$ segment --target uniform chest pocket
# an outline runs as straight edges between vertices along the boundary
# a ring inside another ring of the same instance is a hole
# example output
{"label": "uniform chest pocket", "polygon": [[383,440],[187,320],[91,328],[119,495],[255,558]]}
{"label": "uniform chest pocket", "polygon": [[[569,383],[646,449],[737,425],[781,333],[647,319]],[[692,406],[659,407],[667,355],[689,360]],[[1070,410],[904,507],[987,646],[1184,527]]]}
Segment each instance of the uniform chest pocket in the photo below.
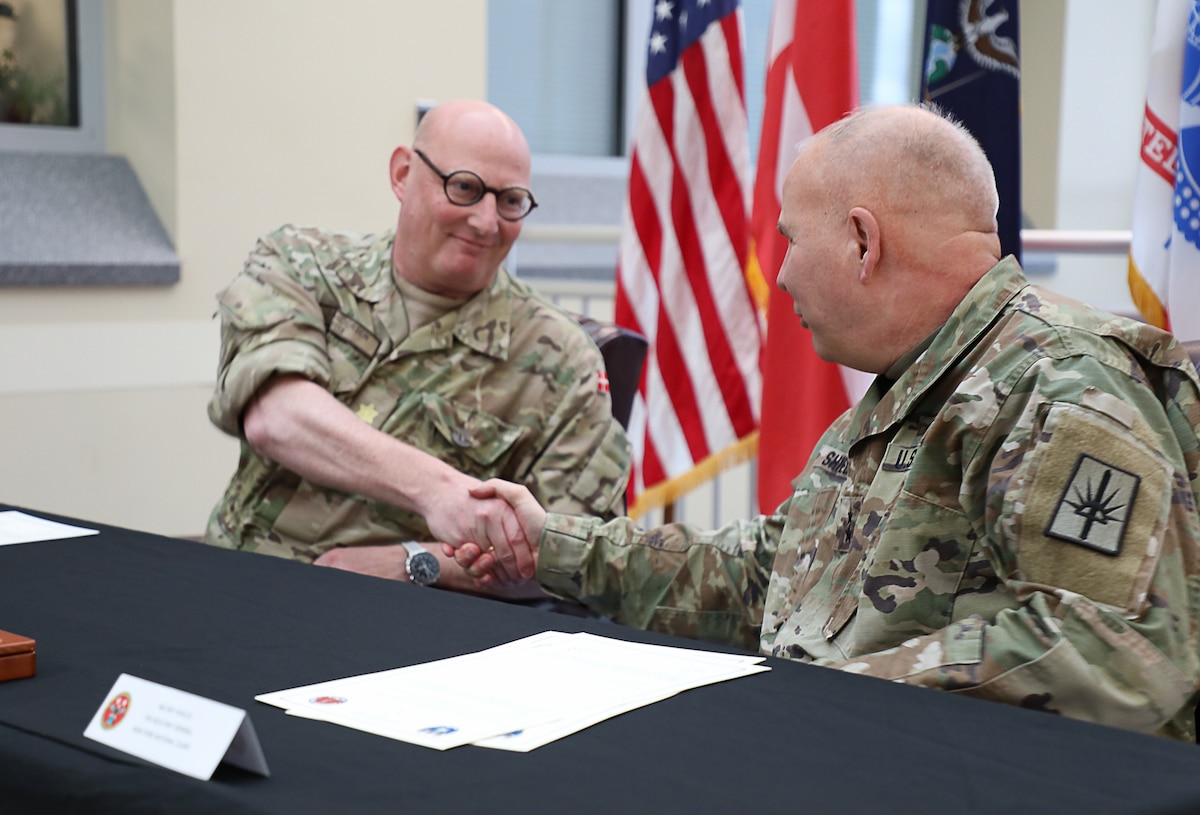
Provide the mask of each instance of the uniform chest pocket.
{"label": "uniform chest pocket", "polygon": [[850,483],[820,485],[816,491],[803,496],[809,500],[793,501],[776,563],[772,587],[786,592],[777,606],[781,610],[777,619],[778,635],[775,643],[814,656],[832,654],[830,643],[853,615],[859,591],[859,575],[863,553],[854,533],[855,521],[863,499]]}
{"label": "uniform chest pocket", "polygon": [[425,428],[419,432],[424,436],[416,445],[461,470],[474,475],[490,474],[515,447],[523,432],[521,427],[504,421],[489,413],[453,402],[437,394],[425,393],[420,396],[419,414],[424,420]]}
{"label": "uniform chest pocket", "polygon": [[[988,615],[1000,610],[994,603],[1008,604],[1004,596],[996,595],[997,583],[990,561],[978,545],[978,535],[961,509],[901,490],[890,514],[879,526],[862,569],[861,590],[849,656],[890,647],[901,641],[943,628],[973,611]],[[963,609],[956,608],[960,600],[967,604]]]}
{"label": "uniform chest pocket", "polygon": [[806,608],[813,617],[830,616],[839,599],[846,591],[846,583],[853,578],[861,559],[861,550],[855,551],[851,534],[855,506],[860,502],[852,491],[840,486],[827,486],[816,492],[811,505],[792,518],[795,525],[794,549],[789,553],[796,558],[791,570],[791,601],[793,606]]}

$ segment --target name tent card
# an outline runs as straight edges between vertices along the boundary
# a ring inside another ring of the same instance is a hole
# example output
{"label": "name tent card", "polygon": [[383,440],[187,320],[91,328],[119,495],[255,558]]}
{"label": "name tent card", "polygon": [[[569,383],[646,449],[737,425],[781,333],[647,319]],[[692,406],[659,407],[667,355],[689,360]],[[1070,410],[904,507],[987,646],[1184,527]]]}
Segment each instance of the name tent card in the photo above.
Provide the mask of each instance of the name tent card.
{"label": "name tent card", "polygon": [[200,780],[208,780],[222,761],[269,778],[270,773],[251,721],[244,710],[164,685],[122,673],[114,684],[84,732],[84,736],[123,752]]}

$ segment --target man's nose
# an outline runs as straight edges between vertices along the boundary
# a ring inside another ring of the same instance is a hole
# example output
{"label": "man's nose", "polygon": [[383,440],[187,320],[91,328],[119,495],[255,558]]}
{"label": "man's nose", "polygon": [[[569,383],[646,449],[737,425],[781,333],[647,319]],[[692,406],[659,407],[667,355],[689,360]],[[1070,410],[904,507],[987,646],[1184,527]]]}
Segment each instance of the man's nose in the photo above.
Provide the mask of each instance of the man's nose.
{"label": "man's nose", "polygon": [[499,230],[500,220],[498,213],[498,201],[495,192],[488,191],[480,200],[470,206],[470,215],[468,221],[480,234],[494,234]]}

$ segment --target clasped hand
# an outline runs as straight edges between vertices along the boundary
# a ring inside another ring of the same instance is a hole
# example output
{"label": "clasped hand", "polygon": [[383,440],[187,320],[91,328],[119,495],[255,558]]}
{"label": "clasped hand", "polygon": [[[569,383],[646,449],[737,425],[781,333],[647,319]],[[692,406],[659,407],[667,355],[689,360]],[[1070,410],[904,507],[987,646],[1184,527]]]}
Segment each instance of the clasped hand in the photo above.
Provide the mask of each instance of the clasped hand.
{"label": "clasped hand", "polygon": [[[459,535],[460,544],[443,543],[443,550],[447,556],[452,556],[461,568],[481,586],[506,587],[533,577],[536,572],[537,547],[545,524],[546,513],[525,486],[497,479],[492,479],[470,488],[470,495],[478,502],[479,508],[475,515],[476,535],[472,540]],[[444,542],[452,539],[442,536]]]}

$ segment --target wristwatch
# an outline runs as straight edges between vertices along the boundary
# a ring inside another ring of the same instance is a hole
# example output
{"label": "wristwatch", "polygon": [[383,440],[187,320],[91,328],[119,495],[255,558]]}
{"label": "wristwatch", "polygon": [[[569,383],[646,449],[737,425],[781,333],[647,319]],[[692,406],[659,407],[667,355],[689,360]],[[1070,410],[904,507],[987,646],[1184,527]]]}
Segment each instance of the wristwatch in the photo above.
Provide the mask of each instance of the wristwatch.
{"label": "wristwatch", "polygon": [[409,541],[402,544],[409,554],[405,563],[405,568],[410,581],[415,584],[425,586],[435,583],[440,573],[440,564],[437,558],[418,543]]}

